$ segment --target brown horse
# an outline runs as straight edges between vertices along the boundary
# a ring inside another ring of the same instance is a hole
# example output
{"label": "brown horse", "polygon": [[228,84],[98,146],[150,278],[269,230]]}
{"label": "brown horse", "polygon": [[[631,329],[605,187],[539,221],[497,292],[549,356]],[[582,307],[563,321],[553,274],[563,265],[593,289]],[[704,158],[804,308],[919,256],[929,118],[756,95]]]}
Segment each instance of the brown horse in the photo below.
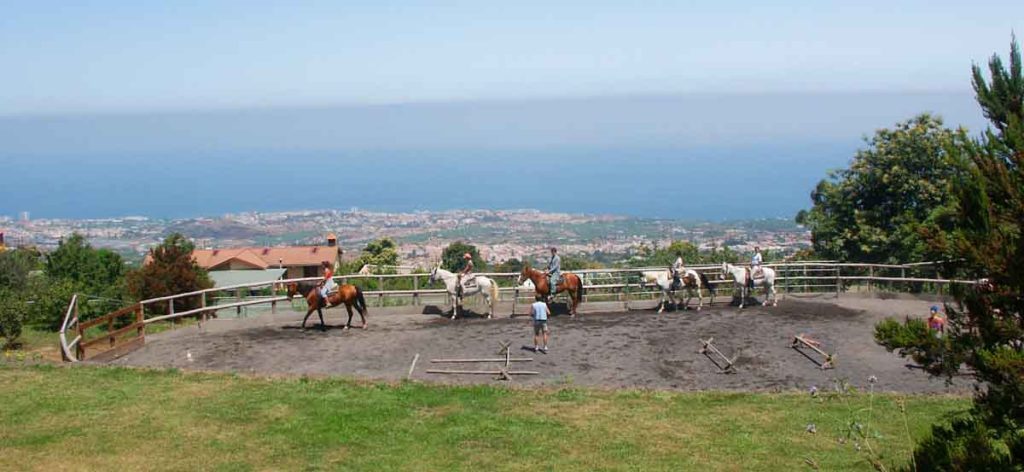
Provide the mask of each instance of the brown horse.
{"label": "brown horse", "polygon": [[521,284],[527,279],[531,280],[535,288],[535,292],[539,295],[551,297],[557,293],[568,292],[570,301],[569,306],[569,310],[572,317],[575,318],[577,314],[577,308],[582,301],[582,297],[584,293],[584,286],[581,278],[575,274],[566,272],[562,274],[560,283],[558,283],[554,292],[550,291],[547,275],[544,272],[531,268],[527,264],[522,270],[517,285]]}
{"label": "brown horse", "polygon": [[366,329],[368,311],[362,289],[350,284],[339,285],[338,290],[329,294],[325,304],[319,295],[319,284],[292,282],[287,285],[287,294],[289,301],[294,295],[301,294],[307,301],[308,310],[302,322],[302,329],[305,329],[305,324],[314,310],[318,313],[322,329],[326,329],[322,309],[338,306],[344,303],[348,313],[348,321],[344,329],[352,328],[351,324],[353,315],[352,307],[355,306],[362,320],[362,329]]}

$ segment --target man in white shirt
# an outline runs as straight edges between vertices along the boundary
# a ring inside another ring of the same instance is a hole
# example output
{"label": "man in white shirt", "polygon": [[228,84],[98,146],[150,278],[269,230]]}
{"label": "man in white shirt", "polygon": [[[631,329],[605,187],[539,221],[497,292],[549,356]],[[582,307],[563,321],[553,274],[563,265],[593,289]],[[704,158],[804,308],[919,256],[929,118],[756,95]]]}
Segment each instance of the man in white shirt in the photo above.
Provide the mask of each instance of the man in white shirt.
{"label": "man in white shirt", "polygon": [[[531,306],[531,315],[533,320],[534,338],[534,352],[538,351],[546,353],[548,349],[549,334],[549,330],[547,322],[549,314],[549,309],[547,305],[543,300],[543,296],[537,295],[536,300]],[[539,343],[543,339],[543,344]]]}

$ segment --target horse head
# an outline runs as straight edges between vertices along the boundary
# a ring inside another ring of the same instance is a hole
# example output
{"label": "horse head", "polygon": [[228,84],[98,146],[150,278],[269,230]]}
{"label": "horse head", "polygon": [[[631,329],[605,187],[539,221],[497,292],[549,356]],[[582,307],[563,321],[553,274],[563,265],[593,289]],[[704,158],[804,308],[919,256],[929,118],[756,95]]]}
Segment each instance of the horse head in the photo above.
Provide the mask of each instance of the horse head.
{"label": "horse head", "polygon": [[523,267],[517,279],[516,285],[518,286],[523,284],[525,280],[530,280],[530,273],[531,269],[529,263],[524,263]]}
{"label": "horse head", "polygon": [[298,295],[298,283],[296,282],[292,282],[287,284],[287,297],[290,301],[297,293]]}
{"label": "horse head", "polygon": [[722,280],[726,280],[726,274],[730,272],[728,267],[729,263],[723,262],[721,267],[721,271],[719,275],[719,279]]}
{"label": "horse head", "polygon": [[428,283],[432,284],[437,280],[438,276],[438,271],[440,267],[440,261],[438,261],[433,267],[431,270],[429,280],[428,278]]}

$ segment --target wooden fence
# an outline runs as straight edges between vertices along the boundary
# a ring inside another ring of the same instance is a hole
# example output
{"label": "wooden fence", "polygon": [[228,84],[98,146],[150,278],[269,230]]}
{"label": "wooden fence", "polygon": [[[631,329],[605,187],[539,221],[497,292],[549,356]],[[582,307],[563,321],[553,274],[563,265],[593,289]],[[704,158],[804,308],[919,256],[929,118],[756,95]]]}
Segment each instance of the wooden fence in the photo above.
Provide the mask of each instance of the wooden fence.
{"label": "wooden fence", "polygon": [[[145,343],[145,326],[155,322],[195,317],[201,321],[221,310],[241,310],[247,307],[269,305],[270,313],[275,313],[282,302],[289,303],[289,298],[280,295],[285,284],[292,282],[316,282],[320,277],[311,277],[234,285],[148,299],[88,321],[80,321],[78,315],[79,295],[72,297],[60,331],[61,352],[66,361],[114,358],[139,347]],[[897,291],[940,292],[950,284],[972,284],[976,281],[941,278],[936,263],[897,264],[870,264],[812,261],[764,264],[776,270],[776,288],[780,295],[790,295],[850,292]],[[369,304],[379,306],[415,306],[447,303],[447,293],[438,280],[430,289],[427,273],[370,275],[356,274],[335,276],[340,284],[351,283],[362,287]],[[652,299],[660,295],[653,286],[641,284],[641,272],[668,269],[664,266],[647,268],[597,269],[571,271],[583,279],[586,290],[584,301],[619,301],[626,302]],[[526,301],[533,296],[532,288],[517,285],[518,273],[478,273],[498,280],[500,298]],[[733,284],[732,280],[724,280],[720,264],[687,266],[703,273],[720,292]],[[245,292],[259,291],[266,292],[255,296]],[[233,296],[217,296],[233,292]],[[78,335],[68,341],[71,333]]]}

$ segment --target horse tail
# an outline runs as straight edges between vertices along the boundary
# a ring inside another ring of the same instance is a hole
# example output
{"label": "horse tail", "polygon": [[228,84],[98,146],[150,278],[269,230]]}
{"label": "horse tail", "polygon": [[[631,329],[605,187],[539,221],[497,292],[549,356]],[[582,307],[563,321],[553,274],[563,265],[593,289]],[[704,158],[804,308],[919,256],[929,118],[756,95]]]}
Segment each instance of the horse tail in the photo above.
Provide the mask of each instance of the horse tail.
{"label": "horse tail", "polygon": [[356,293],[356,307],[364,316],[368,315],[368,310],[365,299],[362,289],[357,286],[355,287]]}
{"label": "horse tail", "polygon": [[577,305],[582,302],[583,294],[584,296],[585,289],[582,278],[579,276],[574,274],[578,283],[578,290],[576,291],[576,295],[574,301],[574,305]]}
{"label": "horse tail", "polygon": [[713,284],[711,284],[706,276],[703,272],[698,272],[699,278],[700,276],[701,285],[707,288],[711,294],[715,294],[716,290]]}
{"label": "horse tail", "polygon": [[491,306],[493,307],[497,304],[499,295],[498,290],[497,283],[492,279],[488,279],[490,282],[490,288],[489,290],[490,294]]}

